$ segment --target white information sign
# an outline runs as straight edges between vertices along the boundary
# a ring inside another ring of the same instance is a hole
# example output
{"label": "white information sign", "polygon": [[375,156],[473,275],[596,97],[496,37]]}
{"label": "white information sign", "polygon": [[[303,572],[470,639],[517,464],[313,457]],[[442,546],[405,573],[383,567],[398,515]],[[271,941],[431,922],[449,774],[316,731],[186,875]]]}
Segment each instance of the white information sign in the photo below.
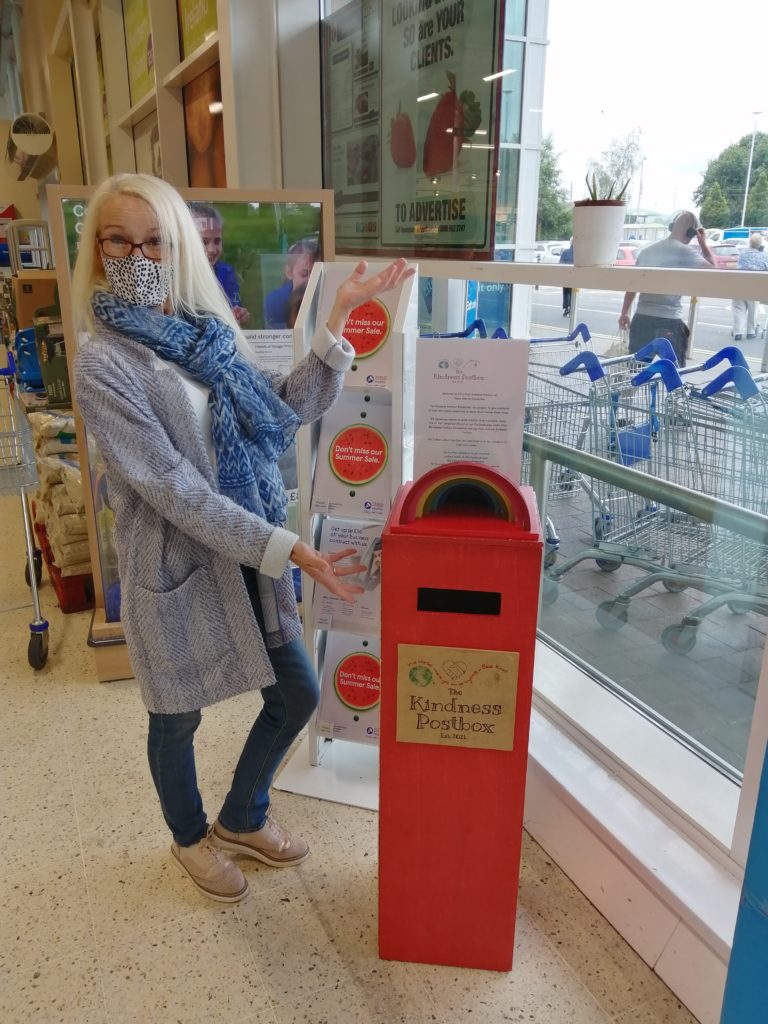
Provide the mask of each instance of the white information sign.
{"label": "white information sign", "polygon": [[418,339],[416,355],[416,392],[414,474],[417,478],[436,466],[463,461],[481,463],[499,471],[517,483],[520,479],[529,342],[521,340],[486,340]]}

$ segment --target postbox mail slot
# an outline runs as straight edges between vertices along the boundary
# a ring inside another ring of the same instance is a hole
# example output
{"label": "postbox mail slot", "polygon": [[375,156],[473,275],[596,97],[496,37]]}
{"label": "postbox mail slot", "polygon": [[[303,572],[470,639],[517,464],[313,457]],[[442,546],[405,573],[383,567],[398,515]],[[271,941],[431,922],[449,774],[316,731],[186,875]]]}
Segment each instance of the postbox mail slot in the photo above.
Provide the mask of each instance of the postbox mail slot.
{"label": "postbox mail slot", "polygon": [[497,592],[492,592],[469,590],[426,588],[417,588],[417,610],[422,611],[482,615],[499,615],[501,611],[501,594]]}

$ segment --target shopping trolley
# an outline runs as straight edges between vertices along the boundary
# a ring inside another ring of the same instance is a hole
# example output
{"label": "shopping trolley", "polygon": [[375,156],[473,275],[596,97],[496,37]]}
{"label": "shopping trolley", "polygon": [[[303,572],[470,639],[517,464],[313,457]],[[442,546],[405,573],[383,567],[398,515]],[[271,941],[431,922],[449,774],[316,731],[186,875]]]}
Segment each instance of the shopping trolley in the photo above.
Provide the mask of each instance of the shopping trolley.
{"label": "shopping trolley", "polygon": [[[601,361],[592,353],[583,353],[562,368],[561,373],[568,377],[578,373],[589,380],[589,449],[590,453],[650,475],[667,476],[660,467],[659,452],[665,450],[682,422],[672,413],[665,418],[665,390],[656,368],[668,366],[675,375],[674,353],[667,339],[657,339],[637,353]],[[603,572],[613,572],[625,564],[641,569],[651,582],[668,581],[670,590],[679,588],[678,573],[668,568],[670,523],[675,519],[670,509],[594,477],[586,489],[591,497],[592,545],[574,554],[546,574],[543,590],[543,603],[550,604],[557,600],[559,582],[566,573],[585,560],[592,560]],[[620,628],[626,621],[626,610],[621,601],[603,603],[598,609],[598,620],[607,628]],[[679,372],[693,373],[713,368],[724,360],[731,362],[744,361],[741,353],[729,346],[705,362]]]}
{"label": "shopping trolley", "polygon": [[[697,491],[754,508],[766,500],[768,490],[761,480],[768,472],[768,403],[760,398],[740,350],[728,346],[703,363],[680,370],[669,360],[657,360],[634,377],[627,393],[612,389],[607,416],[596,415],[598,454]],[[556,579],[585,558],[594,558],[599,568],[610,570],[628,564],[645,570],[644,574],[596,609],[597,620],[605,629],[618,630],[627,622],[631,599],[658,582],[673,594],[691,588],[711,596],[693,616],[664,630],[662,641],[667,649],[681,654],[693,647],[700,618],[726,603],[732,610],[763,609],[768,591],[753,584],[753,567],[760,564],[758,545],[735,538],[696,517],[642,498],[619,488],[605,488],[596,482],[596,491],[602,503],[594,522],[594,548],[577,554],[557,570]],[[725,360],[731,364],[728,370],[703,388],[684,383],[681,376],[712,369]]]}
{"label": "shopping trolley", "polygon": [[0,495],[19,494],[22,504],[27,562],[26,571],[26,580],[31,589],[34,617],[29,627],[28,661],[32,668],[39,669],[45,665],[48,655],[48,623],[41,615],[38,587],[41,577],[40,553],[35,550],[28,500],[28,491],[36,485],[37,479],[31,431],[26,417],[18,399],[16,388],[14,360],[9,351],[7,368],[0,370]]}
{"label": "shopping trolley", "polygon": [[[586,324],[580,322],[569,335],[549,338],[531,338],[526,390],[524,428],[526,432],[565,443],[577,448],[583,447],[587,423],[588,390],[580,381],[566,384],[559,375],[560,367],[571,358],[585,351],[591,351],[591,335]],[[560,467],[550,474],[547,495],[548,503],[572,495],[583,483],[581,475],[565,467]],[[544,526],[545,542],[543,563],[545,568],[551,567],[557,560],[560,540],[552,517],[546,515]],[[530,458],[524,451],[521,471],[523,483],[530,481]]]}
{"label": "shopping trolley", "polygon": [[[617,396],[629,389],[632,377],[653,359],[675,357],[668,339],[656,339],[637,353],[600,360],[587,346],[581,346],[564,364],[562,359],[550,362],[550,348],[533,348],[541,342],[533,342],[526,408],[526,428],[529,432],[550,438],[573,448],[603,454],[606,446],[593,435],[604,412],[618,422]],[[601,523],[613,522],[608,506],[596,489],[596,482],[564,467],[559,467],[551,476],[547,496],[548,501],[573,496],[579,488],[587,495],[597,516],[595,534],[599,532]],[[554,567],[557,554],[549,543],[545,548],[545,570]],[[552,585],[544,583],[544,603],[555,601],[557,594]],[[569,559],[557,574],[546,578],[556,581],[577,562]],[[607,572],[619,565],[613,558],[598,562]],[[628,434],[619,432],[620,441]]]}
{"label": "shopping trolley", "polygon": [[[640,378],[658,374],[667,391],[659,434],[657,474],[690,488],[753,510],[764,511],[768,500],[768,393],[753,379],[739,350],[732,350],[738,358],[723,374],[702,387],[685,384],[673,366],[660,366],[647,370]],[[763,544],[740,537],[716,523],[706,523],[691,515],[666,509],[665,522],[666,545],[664,570],[624,589],[616,598],[598,607],[598,621],[612,629],[624,622],[632,597],[659,580],[673,593],[692,588],[711,596],[681,620],[666,627],[660,639],[670,653],[687,654],[695,644],[698,629],[703,619],[725,605],[736,615],[752,610],[768,615],[768,552]]]}

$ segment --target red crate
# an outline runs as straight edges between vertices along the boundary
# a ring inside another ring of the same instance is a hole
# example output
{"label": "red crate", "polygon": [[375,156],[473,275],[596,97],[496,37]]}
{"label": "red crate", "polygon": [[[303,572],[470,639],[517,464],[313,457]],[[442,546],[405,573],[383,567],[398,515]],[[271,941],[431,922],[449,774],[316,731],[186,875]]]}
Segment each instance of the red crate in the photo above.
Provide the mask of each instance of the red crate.
{"label": "red crate", "polygon": [[91,573],[64,577],[55,563],[45,528],[42,524],[36,523],[35,530],[49,576],[57,597],[62,612],[70,613],[92,609],[95,603],[93,577]]}

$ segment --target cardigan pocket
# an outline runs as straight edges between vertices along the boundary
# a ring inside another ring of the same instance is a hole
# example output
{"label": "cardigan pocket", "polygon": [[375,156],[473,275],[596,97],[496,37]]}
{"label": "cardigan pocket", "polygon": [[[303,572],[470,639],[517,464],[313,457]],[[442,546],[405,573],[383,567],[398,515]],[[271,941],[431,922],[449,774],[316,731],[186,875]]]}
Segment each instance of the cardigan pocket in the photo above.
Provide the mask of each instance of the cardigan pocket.
{"label": "cardigan pocket", "polygon": [[164,675],[179,678],[187,690],[198,690],[202,695],[208,691],[213,681],[211,675],[217,676],[225,651],[227,632],[226,622],[221,607],[221,598],[212,573],[205,566],[194,569],[184,582],[169,591],[156,592],[137,585],[134,619],[139,619],[143,645],[152,661],[154,670],[160,670]]}

